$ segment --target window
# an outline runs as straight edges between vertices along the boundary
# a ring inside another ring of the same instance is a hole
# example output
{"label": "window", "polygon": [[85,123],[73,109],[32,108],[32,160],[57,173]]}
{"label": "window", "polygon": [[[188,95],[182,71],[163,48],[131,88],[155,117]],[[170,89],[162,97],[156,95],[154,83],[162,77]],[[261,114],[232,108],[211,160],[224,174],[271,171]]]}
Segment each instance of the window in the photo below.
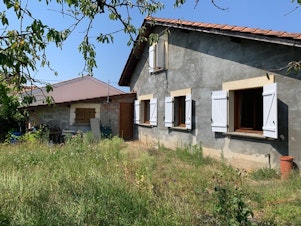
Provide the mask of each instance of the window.
{"label": "window", "polygon": [[143,109],[144,113],[143,111],[144,114],[143,121],[145,124],[150,124],[150,100],[144,100],[143,102],[142,100],[142,105],[144,105]]}
{"label": "window", "polygon": [[250,89],[244,90],[240,90],[234,91],[234,131],[241,132],[246,132],[262,134],[263,133],[262,129],[263,121],[263,100],[262,95],[263,91],[262,87],[260,88]]}
{"label": "window", "polygon": [[192,120],[191,122],[192,114],[192,101],[191,94],[187,94],[189,95],[182,96],[166,97],[165,100],[165,127],[173,127],[191,129],[192,127]]}
{"label": "window", "polygon": [[149,72],[152,73],[162,70],[166,69],[167,67],[167,49],[168,45],[167,38],[168,37],[167,34],[166,34],[159,36],[158,41],[149,47]]}
{"label": "window", "polygon": [[[257,134],[272,138],[278,138],[278,125],[277,102],[277,84],[270,81],[262,82],[261,87],[257,84],[253,84],[257,87],[252,87],[249,85],[245,89],[244,84],[252,84],[252,82],[247,82],[243,80],[239,83],[230,83],[230,90],[212,91],[212,131],[217,132],[241,132],[253,134]],[[249,80],[252,81],[257,82],[254,80]]]}
{"label": "window", "polygon": [[153,99],[137,100],[136,99],[135,103],[134,120],[135,124],[138,124],[143,125],[141,124],[156,126],[157,124],[157,99],[155,98],[151,98]]}
{"label": "window", "polygon": [[75,123],[78,124],[90,124],[90,118],[95,118],[95,108],[76,108],[75,111]]}

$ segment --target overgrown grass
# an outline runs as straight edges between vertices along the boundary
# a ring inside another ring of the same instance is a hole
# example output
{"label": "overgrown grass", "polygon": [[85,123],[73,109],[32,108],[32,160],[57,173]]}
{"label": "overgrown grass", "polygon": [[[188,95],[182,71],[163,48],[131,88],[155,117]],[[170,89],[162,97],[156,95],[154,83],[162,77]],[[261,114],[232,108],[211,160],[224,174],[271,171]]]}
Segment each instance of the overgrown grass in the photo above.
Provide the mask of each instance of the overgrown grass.
{"label": "overgrown grass", "polygon": [[156,147],[144,146],[137,142],[127,143],[118,138],[107,139],[100,142],[95,142],[89,133],[83,137],[77,136],[68,140],[64,146],[49,145],[38,141],[34,141],[18,144],[0,146],[0,225],[231,225],[247,224],[270,225],[283,225],[288,224],[297,225],[301,220],[301,200],[300,195],[301,179],[296,176],[285,181],[266,176],[264,181],[255,180],[244,171],[238,171],[223,163],[203,156],[201,145],[170,150],[160,146]]}
{"label": "overgrown grass", "polygon": [[280,179],[279,171],[278,173],[277,170],[270,168],[258,168],[260,169],[255,170],[250,173],[251,178],[255,180],[267,180],[276,179]]}

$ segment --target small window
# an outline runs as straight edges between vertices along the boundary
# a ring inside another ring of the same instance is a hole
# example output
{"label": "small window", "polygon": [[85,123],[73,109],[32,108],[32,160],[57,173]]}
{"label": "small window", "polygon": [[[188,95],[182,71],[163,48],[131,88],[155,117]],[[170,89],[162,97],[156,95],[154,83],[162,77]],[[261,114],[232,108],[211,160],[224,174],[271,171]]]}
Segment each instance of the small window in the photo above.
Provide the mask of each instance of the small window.
{"label": "small window", "polygon": [[166,66],[167,46],[167,35],[161,35],[158,40],[158,42],[154,44],[149,47],[149,72],[152,73],[156,72],[157,71],[163,70],[167,68]]}
{"label": "small window", "polygon": [[134,120],[135,124],[147,124],[155,126],[157,125],[157,100],[155,97],[154,99],[140,100],[136,100],[135,103],[135,111]]}
{"label": "small window", "polygon": [[178,96],[180,97],[175,97],[174,100],[175,120],[175,125],[173,126],[185,127],[185,96]]}
{"label": "small window", "polygon": [[145,100],[141,101],[141,103],[143,107],[143,123],[148,124],[150,124],[150,100]]}
{"label": "small window", "polygon": [[191,129],[191,123],[192,101],[191,96],[190,94],[185,96],[167,97],[165,99],[165,127],[178,127],[182,128]]}
{"label": "small window", "polygon": [[262,129],[263,121],[263,97],[262,99],[263,88],[256,88],[254,89],[238,90],[234,92],[234,131],[242,132],[246,132],[262,134],[263,133]]}
{"label": "small window", "polygon": [[90,118],[95,118],[95,108],[76,108],[75,111],[75,123],[78,124],[86,125],[90,124]]}

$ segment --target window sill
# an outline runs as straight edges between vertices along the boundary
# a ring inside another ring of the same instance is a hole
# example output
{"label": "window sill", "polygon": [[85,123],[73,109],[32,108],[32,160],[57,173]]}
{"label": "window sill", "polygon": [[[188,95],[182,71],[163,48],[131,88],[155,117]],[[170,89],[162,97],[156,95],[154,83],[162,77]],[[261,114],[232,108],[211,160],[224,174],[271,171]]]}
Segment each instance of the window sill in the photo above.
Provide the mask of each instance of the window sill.
{"label": "window sill", "polygon": [[185,127],[179,126],[175,126],[177,127],[170,127],[170,129],[175,130],[188,131],[192,130]]}
{"label": "window sill", "polygon": [[266,137],[261,134],[252,133],[242,132],[227,132],[222,134],[225,134],[223,135],[229,136],[233,136],[244,137],[248,138],[261,139],[270,139]]}
{"label": "window sill", "polygon": [[74,123],[73,126],[90,126],[90,123]]}
{"label": "window sill", "polygon": [[148,127],[153,127],[155,126],[147,123],[141,123],[136,125],[139,125],[137,126]]}
{"label": "window sill", "polygon": [[156,69],[153,71],[149,73],[152,75],[158,74],[162,72],[167,71],[167,69],[165,68],[161,68],[163,69]]}

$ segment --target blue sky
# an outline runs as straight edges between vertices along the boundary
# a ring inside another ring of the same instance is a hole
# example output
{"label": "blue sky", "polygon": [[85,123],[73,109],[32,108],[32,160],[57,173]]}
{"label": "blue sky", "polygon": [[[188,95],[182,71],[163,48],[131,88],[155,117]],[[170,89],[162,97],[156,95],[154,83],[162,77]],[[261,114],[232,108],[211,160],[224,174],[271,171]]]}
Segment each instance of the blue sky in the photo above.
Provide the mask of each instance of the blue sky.
{"label": "blue sky", "polygon": [[[301,32],[301,8],[294,11],[298,3],[293,3],[289,0],[216,0],[216,4],[228,10],[221,10],[215,7],[210,0],[200,0],[196,6],[194,0],[187,0],[185,4],[179,8],[174,9],[172,0],[164,0],[165,9],[153,15],[157,17],[188,20],[193,21],[233,25],[281,31],[294,32]],[[45,68],[41,68],[36,72],[34,72],[33,77],[51,83],[55,83],[80,76],[84,65],[83,59],[81,55],[78,51],[78,46],[83,35],[85,24],[82,24],[72,35],[70,39],[65,43],[62,50],[57,49],[53,46],[47,49],[47,54],[52,66],[59,73],[57,77],[49,70]],[[96,58],[98,66],[94,71],[94,77],[110,84],[123,90],[128,92],[129,88],[118,87],[118,81],[131,49],[127,44],[129,37],[122,32],[115,33],[115,40],[113,44],[107,44],[95,43],[97,54]],[[67,27],[72,23],[68,18],[52,10],[57,8],[55,5],[44,6],[43,4],[30,0],[29,5],[35,16],[40,18],[47,23],[54,27],[62,29]],[[116,31],[122,28],[121,24],[110,21],[106,15],[97,18],[93,26],[93,31],[95,35],[100,32],[104,33],[108,33]],[[135,26],[140,27],[145,16],[134,10],[131,14]],[[13,21],[17,24],[19,21]]]}

